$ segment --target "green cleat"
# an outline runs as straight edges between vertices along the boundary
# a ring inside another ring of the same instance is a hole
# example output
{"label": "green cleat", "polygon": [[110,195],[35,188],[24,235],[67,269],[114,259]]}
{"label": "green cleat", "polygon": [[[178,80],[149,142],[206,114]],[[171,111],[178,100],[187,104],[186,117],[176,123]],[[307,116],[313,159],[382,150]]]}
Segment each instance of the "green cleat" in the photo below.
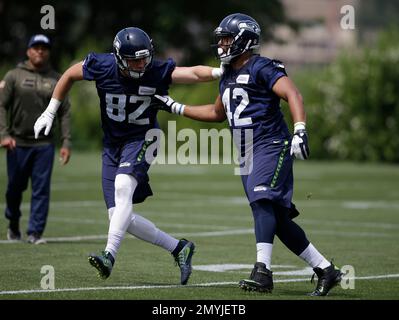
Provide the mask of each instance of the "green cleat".
{"label": "green cleat", "polygon": [[192,272],[192,266],[191,262],[195,247],[194,243],[191,242],[185,239],[181,239],[181,240],[184,244],[183,248],[177,253],[174,257],[176,263],[179,267],[181,272],[181,283],[182,285],[186,285]]}
{"label": "green cleat", "polygon": [[88,259],[91,265],[97,269],[98,271],[98,276],[103,279],[107,279],[110,275],[115,261],[113,257],[110,253],[106,251],[102,251],[101,255],[91,254],[89,255]]}

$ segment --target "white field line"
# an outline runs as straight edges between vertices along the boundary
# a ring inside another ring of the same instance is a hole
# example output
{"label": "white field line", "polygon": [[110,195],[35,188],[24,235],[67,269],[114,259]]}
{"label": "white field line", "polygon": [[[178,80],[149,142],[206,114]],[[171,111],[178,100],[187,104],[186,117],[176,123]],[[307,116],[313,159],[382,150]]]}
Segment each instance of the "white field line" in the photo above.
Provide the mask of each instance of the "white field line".
{"label": "white field line", "polygon": [[[104,235],[94,235],[80,236],[60,237],[48,237],[42,239],[44,239],[48,242],[77,242],[87,240],[96,240],[107,239],[108,236],[106,234]],[[11,240],[0,240],[0,244],[8,244],[6,243],[12,244],[19,243],[23,243],[23,241]],[[135,239],[137,238],[130,237],[125,238],[128,239]]]}
{"label": "white field line", "polygon": [[[253,234],[254,231],[251,227],[246,229],[233,229],[220,231],[198,232],[176,233],[172,233],[173,236],[178,237],[210,237],[223,236],[236,235]],[[307,233],[311,234],[330,235],[336,236],[359,237],[363,237],[394,238],[398,236],[395,234],[390,234],[371,232],[350,232],[327,230],[307,230]],[[107,239],[107,234],[101,235],[74,236],[66,237],[45,237],[44,239],[50,242],[71,242],[87,240],[92,240]],[[0,244],[7,244],[20,243],[21,241],[0,240]],[[137,239],[134,237],[130,236],[125,239]]]}
{"label": "white field line", "polygon": [[327,225],[332,226],[330,225],[346,227],[344,226],[351,227],[362,227],[376,229],[374,228],[383,229],[399,229],[399,224],[395,223],[390,223],[372,222],[368,222],[346,221],[342,221],[338,220],[326,221],[315,219],[309,219],[305,218],[300,220],[300,223],[306,224],[321,225]]}
{"label": "white field line", "polygon": [[[371,222],[340,221],[332,220],[334,221],[326,221],[315,219],[307,219],[305,218],[300,220],[299,224],[320,225],[324,225],[344,227],[358,227],[384,229],[390,230],[395,229],[399,229],[399,224],[392,223],[392,224],[385,223]],[[187,224],[173,223],[162,223],[158,222],[157,226],[165,227],[180,228],[184,229],[185,228],[193,229],[197,228],[223,230],[230,229],[232,226],[212,225],[205,225],[194,223]],[[84,224],[92,224],[107,225],[110,221],[103,219],[89,219],[75,218],[59,217],[49,217],[49,221],[54,221],[67,223]],[[147,211],[142,213],[145,216],[159,214],[159,212],[151,212]],[[245,221],[251,222],[253,218],[249,216],[242,220]],[[179,216],[187,214],[185,213],[174,212],[177,214],[173,217]],[[173,214],[168,214],[167,213],[168,217],[172,217]]]}
{"label": "white field line", "polygon": [[[253,233],[253,229],[236,229],[234,230],[219,231],[211,232],[207,232],[185,233],[172,233],[176,237],[181,237],[185,236],[190,237],[198,237],[219,236],[232,235],[245,234],[249,234]],[[107,235],[106,234],[102,235],[96,235],[82,236],[60,237],[45,237],[44,239],[50,242],[71,242],[87,240],[92,240],[107,239]],[[21,241],[0,240],[0,244],[20,243]],[[125,239],[136,239],[134,236],[130,236]]]}
{"label": "white field line", "polygon": [[[231,229],[231,226],[210,225],[206,225],[194,223],[187,224],[175,223],[168,223],[158,222],[155,224],[159,227],[170,227],[180,229],[207,229],[222,230]],[[102,219],[86,219],[78,218],[56,217],[49,217],[47,221],[65,222],[63,223],[79,224],[102,225],[108,225],[109,221],[104,219],[105,215]]]}
{"label": "white field line", "polygon": [[[330,220],[312,219],[302,218],[302,216],[306,216],[306,212],[298,217],[299,224],[325,225],[331,226],[332,225],[342,227],[360,227],[376,229],[399,229],[399,223],[385,223],[373,221],[367,222],[339,220]],[[233,221],[252,222],[253,220],[249,207],[248,210],[239,216],[235,215],[228,216],[228,221]],[[224,220],[226,219],[226,215],[221,214],[217,213],[207,212],[209,213],[203,213],[200,215],[201,219]],[[171,218],[178,218],[182,216],[186,216],[188,212],[184,212],[176,210],[172,210],[169,212],[164,211],[166,215]],[[159,215],[159,212],[153,211],[143,211],[143,215]]]}
{"label": "white field line", "polygon": [[[237,285],[237,282],[211,282],[209,283],[202,283],[186,285],[185,286],[179,285],[154,285],[132,286],[120,286],[98,287],[67,288],[47,290],[43,289],[33,290],[26,290],[4,291],[0,291],[0,295],[32,294],[39,293],[48,293],[71,292],[88,291],[111,290],[131,290],[154,289],[162,289],[196,287],[209,287],[231,285]],[[363,277],[347,278],[345,279],[364,280],[384,279],[393,278],[399,278],[399,274],[385,274],[387,275],[364,276]],[[300,282],[309,281],[308,277],[305,278],[281,279],[274,280],[275,283],[279,283]]]}
{"label": "white field line", "polygon": [[[171,206],[183,206],[187,207],[187,202],[191,206],[209,206],[209,204],[225,205],[229,206],[233,205],[238,206],[249,206],[247,198],[239,196],[211,196],[208,194],[200,194],[196,193],[194,198],[189,194],[184,194],[185,198],[180,193],[164,192],[160,192],[156,195],[161,204],[165,201],[168,201]],[[386,201],[382,200],[370,201],[348,200],[295,200],[294,202],[298,208],[310,208],[331,207],[339,209],[344,209],[361,212],[364,210],[374,209],[385,210],[399,210],[399,201],[395,200]],[[177,201],[170,202],[170,200],[175,200]]]}
{"label": "white field line", "polygon": [[[239,196],[211,196],[207,194],[203,195],[196,193],[192,197],[191,194],[185,194],[183,198],[181,193],[165,192],[160,192],[157,195],[157,199],[160,205],[164,206],[164,201],[168,201],[168,206],[183,206],[187,207],[187,203],[191,206],[208,206],[210,203],[222,205],[242,205],[249,206],[247,198]],[[370,201],[348,200],[294,200],[298,207],[333,207],[347,209],[363,210],[374,209],[378,209],[399,210],[399,201],[395,200],[387,201],[382,200]],[[104,201],[100,200],[89,200],[85,201],[51,201],[51,206],[53,209],[59,207],[66,208],[76,207],[83,208],[92,207],[105,209]],[[29,202],[24,202],[21,207],[29,210],[30,206]],[[0,207],[2,210],[5,206],[4,203],[0,203]],[[170,201],[172,200],[179,200],[177,201]]]}
{"label": "white field line", "polygon": [[[304,219],[300,216],[300,223],[309,224],[323,224],[339,226],[349,226],[385,229],[399,229],[399,223],[394,223],[369,222],[347,221],[339,221],[335,220],[331,221],[326,221],[314,219]],[[73,210],[68,213],[81,213],[89,208],[95,210],[101,209],[105,216],[107,215],[103,201],[53,201],[51,204],[51,210],[57,210],[57,208],[80,208],[83,210]],[[204,201],[201,201],[189,199],[182,199],[176,203],[172,202],[168,204],[169,208],[165,209],[164,207],[159,211],[143,211],[143,215],[156,215],[161,212],[167,214],[170,218],[186,216],[188,212],[184,212],[170,208],[170,206],[175,207],[182,207],[187,208],[187,201],[192,205],[197,202],[203,205],[205,205]],[[333,203],[337,206],[341,205],[345,207],[345,203],[355,203],[355,201],[343,201],[321,200],[314,201],[310,200],[308,201],[297,201],[302,206],[307,207],[309,203],[310,207],[314,206],[311,203],[321,207]],[[391,208],[399,207],[399,203],[392,201],[382,202],[384,201],[370,201],[364,202],[358,201],[360,207],[362,207],[362,202],[367,207],[370,203],[374,203],[375,207],[379,205],[383,208],[389,208],[389,204],[393,206]],[[226,219],[225,215],[211,212],[201,213],[201,218],[216,220]],[[249,213],[238,216],[229,216],[229,220],[252,222],[249,206],[246,211]],[[102,224],[107,223],[107,220],[83,219],[78,220],[83,224]],[[55,219],[59,220],[64,219],[63,222],[68,222],[68,218],[56,217],[52,217],[50,214],[49,219]],[[23,203],[21,208],[25,210],[29,210],[31,204],[27,203]],[[217,198],[237,199],[241,197],[219,197]],[[4,203],[0,203],[0,209],[5,207]],[[247,200],[242,198],[246,205],[247,205]],[[160,205],[164,206],[163,200]],[[211,228],[215,228],[214,224]]]}

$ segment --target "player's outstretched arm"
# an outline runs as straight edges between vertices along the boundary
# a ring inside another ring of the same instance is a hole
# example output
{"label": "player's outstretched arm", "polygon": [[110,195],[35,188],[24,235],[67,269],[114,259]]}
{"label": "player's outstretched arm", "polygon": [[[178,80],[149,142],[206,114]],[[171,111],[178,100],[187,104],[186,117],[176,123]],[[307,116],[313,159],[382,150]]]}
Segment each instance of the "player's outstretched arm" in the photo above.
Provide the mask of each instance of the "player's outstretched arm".
{"label": "player's outstretched arm", "polygon": [[158,108],[169,112],[185,116],[194,120],[209,122],[221,122],[225,120],[226,116],[220,96],[218,96],[214,104],[203,105],[195,106],[191,106],[182,104],[175,101],[169,96],[164,96],[154,95],[160,102]]}
{"label": "player's outstretched arm", "polygon": [[55,88],[51,99],[47,108],[36,121],[34,125],[34,129],[35,139],[37,139],[40,132],[44,129],[44,134],[48,135],[52,126],[53,121],[58,109],[75,81],[83,80],[83,71],[82,66],[83,62],[80,62],[67,69],[58,81]]}
{"label": "player's outstretched arm", "polygon": [[290,153],[295,156],[296,159],[304,160],[309,157],[309,153],[308,138],[306,130],[306,114],[304,109],[303,100],[301,95],[299,91],[294,84],[288,77],[285,76],[278,79],[273,87],[273,91],[281,98],[288,102],[292,118],[294,125],[294,133],[293,138],[291,144],[291,149]]}
{"label": "player's outstretched arm", "polygon": [[82,61],[78,63],[77,63],[66,70],[58,81],[55,88],[53,92],[52,98],[56,99],[60,101],[63,101],[75,81],[83,80],[83,63]]}
{"label": "player's outstretched arm", "polygon": [[199,66],[187,67],[176,67],[172,73],[172,83],[178,83],[185,84],[210,81],[220,78],[224,71],[223,65],[219,68],[215,68],[207,66],[197,65]]}

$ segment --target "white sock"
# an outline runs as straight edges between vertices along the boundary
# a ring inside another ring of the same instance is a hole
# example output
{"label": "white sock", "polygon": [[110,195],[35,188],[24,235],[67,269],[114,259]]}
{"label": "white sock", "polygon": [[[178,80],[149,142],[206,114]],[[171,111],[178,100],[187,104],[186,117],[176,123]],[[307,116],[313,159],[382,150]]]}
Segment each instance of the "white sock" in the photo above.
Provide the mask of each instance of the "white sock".
{"label": "white sock", "polygon": [[[152,222],[138,214],[133,212],[131,222],[127,228],[127,232],[140,239],[163,248],[170,252],[171,252],[175,249],[179,242],[180,241],[164,232],[156,227]],[[109,208],[108,213],[111,220],[112,216],[115,208]]]}
{"label": "white sock", "polygon": [[159,246],[171,252],[176,248],[179,242],[179,240],[175,238],[161,230],[158,229],[158,231],[156,239],[154,243],[154,244]]}
{"label": "white sock", "polygon": [[111,253],[114,258],[115,258],[127,229],[130,224],[132,217],[132,200],[133,194],[137,185],[137,181],[133,176],[125,174],[118,174],[115,179],[115,207],[110,221],[107,244],[105,250]]}
{"label": "white sock", "polygon": [[258,243],[256,244],[257,250],[257,262],[261,262],[265,264],[267,269],[270,270],[271,270],[271,260],[273,244],[269,243]]}
{"label": "white sock", "polygon": [[159,229],[152,222],[138,214],[134,213],[130,224],[127,231],[131,234],[140,239],[153,244],[161,247],[171,252],[175,249],[179,241],[173,237]]}
{"label": "white sock", "polygon": [[299,256],[300,257],[309,264],[312,268],[316,268],[317,267],[323,269],[331,265],[331,263],[322,255],[319,252],[310,242],[308,246]]}

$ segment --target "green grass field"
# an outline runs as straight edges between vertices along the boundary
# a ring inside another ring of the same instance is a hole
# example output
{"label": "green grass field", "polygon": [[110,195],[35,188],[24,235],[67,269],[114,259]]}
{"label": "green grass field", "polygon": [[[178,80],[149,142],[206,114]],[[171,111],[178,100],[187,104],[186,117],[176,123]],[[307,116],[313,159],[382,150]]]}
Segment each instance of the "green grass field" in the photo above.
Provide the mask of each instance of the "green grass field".
{"label": "green grass field", "polygon": [[[11,243],[6,241],[7,221],[0,218],[0,249],[2,260],[0,267],[0,299],[175,299],[236,300],[275,299],[318,299],[305,296],[315,287],[310,282],[311,272],[303,261],[290,252],[276,238],[273,254],[275,289],[272,295],[246,293],[237,287],[238,280],[248,276],[256,257],[252,217],[239,177],[233,175],[233,166],[221,165],[175,166],[167,165],[151,167],[150,176],[154,196],[147,199],[145,203],[135,206],[135,211],[150,219],[160,228],[177,237],[186,237],[194,241],[197,247],[193,260],[194,270],[188,286],[179,286],[180,274],[170,254],[159,248],[129,236],[124,240],[111,277],[105,281],[97,278],[95,270],[88,263],[87,254],[105,249],[108,220],[101,190],[101,153],[75,153],[66,168],[55,163],[52,182],[51,209],[44,237],[49,241],[47,245],[30,245],[26,243]],[[302,213],[296,220],[305,230],[312,243],[327,257],[339,266],[350,265],[355,269],[355,289],[335,288],[329,296],[320,299],[399,299],[399,167],[390,165],[364,165],[356,163],[297,162],[295,166],[296,183],[294,201]],[[41,291],[41,267],[46,265],[54,266],[55,275],[55,290]],[[0,208],[3,215],[6,180],[5,151],[0,150]],[[30,191],[24,194],[22,229],[26,229],[29,212]]]}

